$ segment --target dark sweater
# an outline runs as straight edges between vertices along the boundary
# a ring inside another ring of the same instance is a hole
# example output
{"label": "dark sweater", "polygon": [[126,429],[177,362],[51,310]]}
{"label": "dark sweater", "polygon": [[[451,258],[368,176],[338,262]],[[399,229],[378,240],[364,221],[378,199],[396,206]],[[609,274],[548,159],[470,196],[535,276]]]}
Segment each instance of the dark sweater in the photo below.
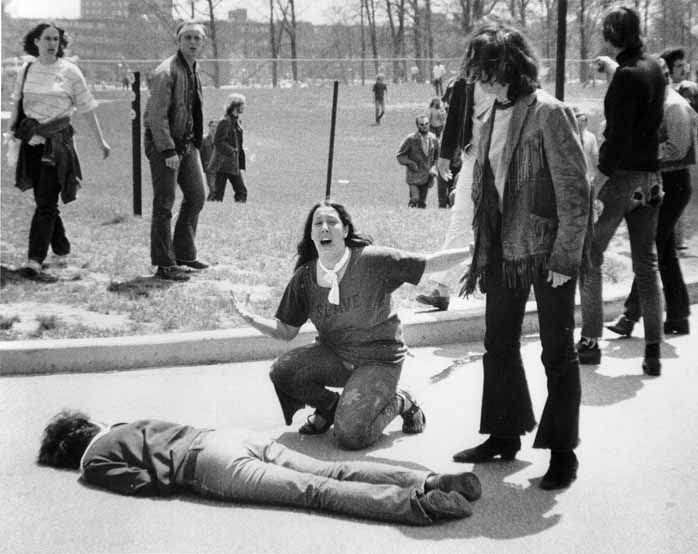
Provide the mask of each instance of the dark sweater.
{"label": "dark sweater", "polygon": [[599,157],[599,170],[609,177],[616,170],[657,171],[659,167],[658,157],[659,129],[663,115],[663,106],[666,82],[658,62],[640,49],[628,49],[620,53],[616,59],[619,65],[611,81],[604,100],[604,108],[606,123],[604,134],[605,140],[601,147]]}
{"label": "dark sweater", "polygon": [[87,482],[121,494],[136,495],[168,495],[177,492],[176,475],[187,454],[189,448],[195,438],[202,430],[190,426],[156,420],[140,420],[135,422],[113,426],[109,432],[96,440],[85,453],[83,460],[83,477]]}

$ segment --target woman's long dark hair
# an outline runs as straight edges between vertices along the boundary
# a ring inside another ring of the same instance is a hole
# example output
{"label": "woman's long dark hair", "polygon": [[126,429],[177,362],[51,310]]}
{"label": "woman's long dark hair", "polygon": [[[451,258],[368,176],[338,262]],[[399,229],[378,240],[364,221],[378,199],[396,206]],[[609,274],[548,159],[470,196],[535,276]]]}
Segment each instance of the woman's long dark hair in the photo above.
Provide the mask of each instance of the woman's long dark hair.
{"label": "woman's long dark hair", "polygon": [[78,411],[64,410],[54,416],[45,429],[37,461],[40,464],[59,468],[78,469],[81,458],[93,437],[99,432],[100,427],[91,421],[87,415]]}
{"label": "woman's long dark hair", "polygon": [[329,201],[324,201],[314,205],[309,212],[305,223],[303,236],[297,246],[297,261],[295,267],[297,269],[306,263],[318,257],[318,253],[311,237],[313,218],[315,211],[322,206],[329,206],[336,210],[344,226],[348,231],[345,240],[345,245],[351,247],[361,247],[373,244],[373,240],[369,235],[365,235],[357,232],[353,223],[351,216],[343,205]]}
{"label": "woman's long dark hair", "polygon": [[65,48],[67,48],[68,40],[64,30],[53,23],[49,22],[41,22],[31,29],[23,38],[23,48],[26,53],[32,56],[39,57],[39,50],[35,43],[35,40],[40,38],[45,29],[51,27],[55,28],[59,34],[59,38],[58,49],[56,55],[57,58],[63,57]]}
{"label": "woman's long dark hair", "polygon": [[484,24],[474,31],[465,53],[462,64],[462,75],[471,80],[480,80],[484,82],[496,81],[501,84],[509,84],[507,97],[513,101],[522,96],[533,92],[541,86],[538,80],[538,61],[529,43],[523,33],[514,27],[498,22],[492,22]]}

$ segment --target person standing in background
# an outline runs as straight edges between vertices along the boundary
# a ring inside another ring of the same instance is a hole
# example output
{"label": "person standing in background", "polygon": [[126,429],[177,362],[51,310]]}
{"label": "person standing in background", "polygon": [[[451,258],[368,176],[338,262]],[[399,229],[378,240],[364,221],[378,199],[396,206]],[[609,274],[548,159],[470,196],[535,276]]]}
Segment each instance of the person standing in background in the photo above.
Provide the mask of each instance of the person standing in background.
{"label": "person standing in background", "polygon": [[208,134],[203,137],[201,146],[199,149],[202,166],[204,169],[206,177],[206,182],[208,189],[207,201],[213,200],[215,195],[215,173],[209,172],[207,168],[212,156],[214,148],[214,138],[217,125],[217,120],[211,120],[208,124]]}
{"label": "person standing in background", "polygon": [[603,21],[603,36],[606,44],[616,55],[615,61],[607,57],[597,59],[599,69],[612,76],[604,99],[605,139],[600,148],[598,171],[593,184],[598,198],[604,208],[595,224],[589,269],[581,280],[582,332],[577,347],[580,364],[599,364],[602,356],[597,342],[602,334],[604,319],[601,268],[605,251],[621,222],[625,219],[629,235],[633,269],[637,285],[645,333],[645,353],[642,367],[645,374],[656,376],[661,372],[660,347],[662,339],[662,304],[655,242],[658,216],[663,194],[658,155],[659,147],[659,131],[663,116],[666,80],[657,60],[645,52],[640,34],[640,17],[633,8],[617,7],[609,11]]}
{"label": "person standing in background", "polygon": [[[184,266],[197,270],[207,269],[208,264],[198,260],[195,242],[199,214],[205,202],[204,175],[198,150],[203,138],[202,90],[196,61],[203,49],[205,34],[203,25],[192,21],[183,21],[176,28],[178,50],[174,55],[165,60],[154,70],[144,116],[145,135],[144,148],[149,161],[153,187],[153,205],[151,225],[151,262],[157,269],[155,276],[163,280],[186,281],[190,276],[179,267]],[[183,198],[173,235],[171,231],[172,208],[174,204],[176,183],[181,188]]]}
{"label": "person standing in background", "polygon": [[409,198],[408,207],[421,208],[426,208],[426,202],[428,191],[433,185],[436,172],[435,164],[439,153],[439,142],[435,135],[429,131],[429,117],[425,114],[420,114],[415,119],[417,131],[407,136],[400,146],[396,155],[398,163],[406,167],[406,179],[409,189]]}
{"label": "person standing in background", "polygon": [[88,88],[83,74],[76,65],[62,58],[68,43],[64,30],[53,23],[43,22],[35,26],[25,35],[23,43],[24,52],[36,58],[21,68],[13,93],[14,102],[9,126],[15,137],[22,140],[15,174],[17,187],[23,191],[32,188],[36,205],[30,228],[27,259],[21,271],[31,279],[49,282],[55,281],[56,277],[41,271],[50,247],[61,262],[72,251],[58,208],[59,196],[65,204],[74,200],[81,185],[82,173],[73,138],[72,116],[76,113],[85,115],[90,129],[101,149],[104,158],[109,156],[111,149],[104,139],[95,111],[98,105]]}
{"label": "person standing in background", "polygon": [[218,123],[216,130],[214,142],[214,152],[207,169],[208,172],[215,173],[214,200],[223,201],[226,184],[229,180],[234,190],[234,200],[238,203],[245,203],[247,199],[247,190],[244,180],[244,173],[246,169],[246,160],[243,142],[243,130],[241,125],[240,116],[244,111],[246,100],[243,94],[234,93],[229,96],[225,108],[225,115]]}
{"label": "person standing in background", "polygon": [[439,59],[437,60],[432,70],[432,83],[434,88],[434,92],[437,97],[441,97],[443,94],[443,80],[446,74],[446,69]]}
{"label": "person standing in background", "polygon": [[384,81],[384,75],[379,73],[376,77],[376,81],[372,88],[374,98],[375,114],[375,124],[380,125],[381,120],[385,113],[385,96],[387,92],[387,86]]}

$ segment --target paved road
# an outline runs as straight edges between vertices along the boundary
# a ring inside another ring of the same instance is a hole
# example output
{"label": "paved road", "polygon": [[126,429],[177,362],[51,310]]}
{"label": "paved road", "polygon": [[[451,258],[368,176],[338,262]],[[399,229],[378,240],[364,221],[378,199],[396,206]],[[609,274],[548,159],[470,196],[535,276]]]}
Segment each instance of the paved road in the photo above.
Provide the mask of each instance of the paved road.
{"label": "paved road", "polygon": [[[336,451],[330,436],[302,438],[294,431],[308,412],[299,413],[292,428],[284,427],[267,375],[268,361],[92,374],[0,378],[0,442],[3,454],[0,463],[0,551],[9,553],[82,552],[369,553],[649,553],[698,553],[698,477],[695,466],[698,455],[698,347],[695,337],[670,337],[664,346],[664,372],[661,378],[647,378],[641,373],[642,339],[604,341],[603,365],[583,368],[582,443],[578,451],[581,463],[579,478],[569,491],[544,493],[536,485],[547,466],[546,452],[531,450],[532,436],[527,436],[517,461],[474,466],[451,463],[452,453],[479,440],[477,432],[480,405],[482,344],[474,344],[416,349],[406,365],[403,381],[415,391],[428,416],[428,430],[419,436],[403,436],[396,420],[376,446],[361,453]],[[426,528],[411,528],[288,509],[218,503],[185,496],[168,499],[134,499],[92,489],[78,482],[76,473],[37,467],[34,462],[41,430],[47,419],[62,407],[78,407],[105,421],[119,421],[153,417],[210,426],[239,425],[277,437],[285,444],[318,457],[366,458],[445,471],[474,469],[483,481],[484,494],[470,519]],[[523,352],[537,414],[541,413],[545,387],[537,338],[526,339]],[[698,332],[698,316],[692,316],[692,328]]]}

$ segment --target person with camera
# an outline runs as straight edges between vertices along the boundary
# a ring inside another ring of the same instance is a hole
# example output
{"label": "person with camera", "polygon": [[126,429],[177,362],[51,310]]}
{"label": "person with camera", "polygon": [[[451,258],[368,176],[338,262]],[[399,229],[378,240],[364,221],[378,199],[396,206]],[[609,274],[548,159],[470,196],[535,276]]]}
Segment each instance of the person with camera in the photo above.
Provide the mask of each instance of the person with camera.
{"label": "person with camera", "polygon": [[605,126],[604,134],[605,140],[600,149],[598,170],[594,182],[598,200],[604,205],[595,227],[588,270],[581,278],[582,336],[576,346],[581,364],[600,364],[601,353],[597,341],[601,336],[604,323],[601,268],[604,253],[622,220],[626,222],[631,246],[632,264],[644,322],[645,348],[643,371],[649,375],[660,375],[660,345],[662,338],[662,305],[655,240],[659,210],[663,194],[661,176],[659,172],[659,129],[662,121],[666,81],[658,61],[645,52],[640,34],[640,20],[637,11],[627,7],[615,7],[607,14],[603,23],[603,35],[606,45],[616,56],[615,60],[600,58],[600,69],[612,75],[604,101]]}

